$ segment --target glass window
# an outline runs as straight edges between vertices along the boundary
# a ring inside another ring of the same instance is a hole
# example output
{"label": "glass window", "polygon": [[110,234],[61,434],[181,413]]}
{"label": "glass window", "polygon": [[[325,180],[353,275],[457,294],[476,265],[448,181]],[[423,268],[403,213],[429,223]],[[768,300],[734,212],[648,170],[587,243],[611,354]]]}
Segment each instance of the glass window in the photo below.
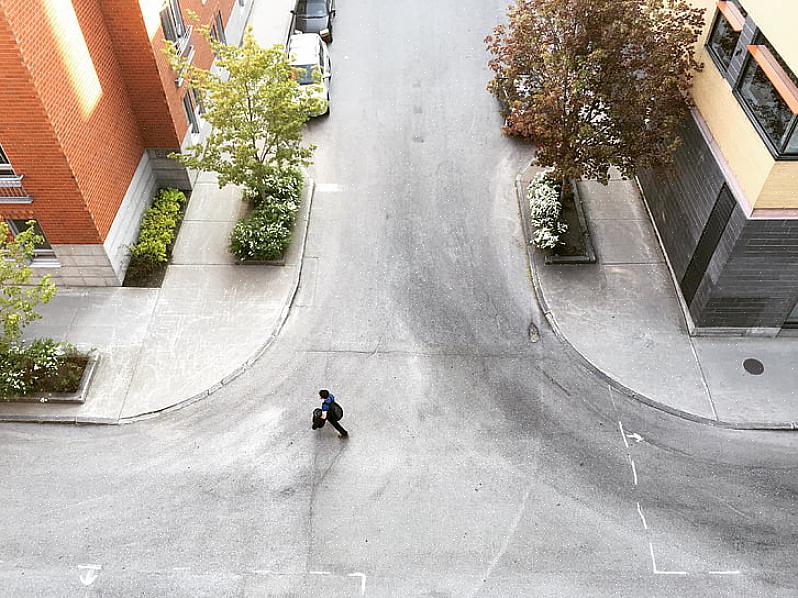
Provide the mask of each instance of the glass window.
{"label": "glass window", "polygon": [[0,145],[0,176],[12,176],[15,174],[13,169],[4,151]]}
{"label": "glass window", "polygon": [[216,39],[221,43],[226,44],[227,42],[222,18],[221,13],[217,11],[215,15],[215,26],[217,38]]}
{"label": "glass window", "polygon": [[[42,238],[41,242],[36,244],[34,254],[34,259],[55,259],[55,253],[47,240],[45,235],[37,221],[33,226],[34,232]],[[7,221],[13,235],[17,235],[29,228],[28,221],[24,220],[11,219]]]}
{"label": "glass window", "polygon": [[[717,11],[713,27],[707,42],[707,46],[718,65],[723,71],[728,69],[732,58],[735,53],[740,35],[740,31],[735,31],[733,27],[721,11]],[[738,2],[732,0],[728,0],[736,6],[742,16],[745,17],[747,13]]]}
{"label": "glass window", "polygon": [[186,117],[190,125],[192,133],[199,133],[199,125],[197,117],[194,110],[194,106],[191,97],[191,93],[186,93],[183,98],[184,112],[185,110]]}
{"label": "glass window", "polygon": [[[777,153],[798,155],[798,150],[795,146],[795,135],[790,136],[794,131],[796,116],[773,85],[768,77],[756,61],[749,57],[738,87],[739,95],[743,103],[758,124],[760,129]],[[790,78],[798,85],[798,80],[764,37],[759,36],[755,43],[767,47]]]}

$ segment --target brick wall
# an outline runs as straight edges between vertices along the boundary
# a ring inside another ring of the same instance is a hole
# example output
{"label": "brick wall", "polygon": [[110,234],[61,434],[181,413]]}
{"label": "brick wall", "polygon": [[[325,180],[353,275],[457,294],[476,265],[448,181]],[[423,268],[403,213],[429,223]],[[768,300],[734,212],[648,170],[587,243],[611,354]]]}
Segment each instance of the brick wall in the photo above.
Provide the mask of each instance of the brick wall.
{"label": "brick wall", "polygon": [[[223,22],[225,26],[237,0],[181,0],[180,5],[187,25],[193,24],[194,28],[192,35],[191,43],[195,49],[193,64],[201,68],[209,68],[213,61],[213,57],[209,46],[198,31],[199,26],[209,26],[212,22],[217,11],[221,12]],[[181,141],[188,130],[189,125],[183,108],[182,99],[187,90],[186,86],[177,87],[175,83],[175,75],[162,51],[165,42],[163,32],[160,28],[152,41],[152,49],[160,73],[161,85],[165,91],[169,110],[176,128],[178,137]],[[189,20],[188,15],[191,10],[199,17],[196,24]],[[165,147],[152,144],[150,147]],[[179,147],[179,145],[166,147]]]}
{"label": "brick wall", "polygon": [[[26,63],[29,55],[46,70],[48,61],[47,50],[53,48],[53,37],[40,29],[44,16],[39,5],[11,0],[3,0],[0,4],[0,59],[3,63],[3,82],[0,86],[0,141],[17,173],[24,175],[25,189],[36,198],[33,206],[16,206],[0,205],[0,216],[7,218],[24,218],[35,217],[41,224],[50,241],[54,243],[63,242],[68,238],[77,243],[100,243],[100,237],[78,187],[74,171],[64,155],[62,147],[39,94],[36,79]],[[51,70],[56,62],[50,57]]]}

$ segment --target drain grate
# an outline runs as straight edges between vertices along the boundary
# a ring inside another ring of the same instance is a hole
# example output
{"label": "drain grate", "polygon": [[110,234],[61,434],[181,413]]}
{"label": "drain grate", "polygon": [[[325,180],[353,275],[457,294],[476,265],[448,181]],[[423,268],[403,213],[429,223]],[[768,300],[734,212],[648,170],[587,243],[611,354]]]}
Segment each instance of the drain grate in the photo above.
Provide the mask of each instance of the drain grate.
{"label": "drain grate", "polygon": [[752,358],[744,359],[743,365],[744,369],[750,374],[755,375],[761,375],[764,371],[764,366],[762,362],[756,359]]}

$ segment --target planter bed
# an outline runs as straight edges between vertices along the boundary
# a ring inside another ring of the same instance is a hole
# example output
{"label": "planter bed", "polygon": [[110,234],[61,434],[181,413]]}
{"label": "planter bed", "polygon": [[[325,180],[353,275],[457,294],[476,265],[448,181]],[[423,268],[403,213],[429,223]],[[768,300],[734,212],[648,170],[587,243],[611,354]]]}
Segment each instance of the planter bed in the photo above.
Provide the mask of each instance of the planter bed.
{"label": "planter bed", "polygon": [[77,356],[83,363],[83,372],[78,385],[72,392],[59,392],[43,390],[28,395],[6,399],[2,399],[7,402],[66,403],[84,403],[90,385],[99,363],[99,356],[95,353],[87,355],[82,355]]}
{"label": "planter bed", "polygon": [[576,181],[570,180],[567,187],[562,194],[561,201],[563,207],[562,212],[562,219],[567,225],[567,230],[562,238],[564,245],[554,250],[547,251],[544,258],[545,264],[591,264],[596,262],[596,256],[592,243],[584,212],[583,206]]}

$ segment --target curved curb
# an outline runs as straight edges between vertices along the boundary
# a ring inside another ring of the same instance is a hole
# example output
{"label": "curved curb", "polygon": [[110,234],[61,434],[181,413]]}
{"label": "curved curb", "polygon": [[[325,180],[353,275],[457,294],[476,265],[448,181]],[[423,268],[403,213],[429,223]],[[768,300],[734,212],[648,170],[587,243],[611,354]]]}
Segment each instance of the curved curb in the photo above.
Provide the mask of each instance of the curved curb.
{"label": "curved curb", "polygon": [[250,369],[262,356],[277,338],[287,319],[296,297],[300,283],[315,188],[315,180],[308,176],[307,180],[306,195],[307,205],[297,263],[296,273],[291,283],[290,295],[266,340],[259,348],[255,350],[245,362],[212,386],[191,396],[166,407],[124,418],[117,418],[69,416],[1,416],[0,422],[15,423],[64,424],[115,425],[129,424],[151,419],[163,414],[181,409],[212,395]]}
{"label": "curved curb", "polygon": [[307,210],[302,233],[300,249],[297,258],[297,266],[288,301],[284,305],[272,330],[264,342],[244,363],[211,387],[188,398],[166,407],[124,418],[120,418],[116,423],[120,424],[128,424],[151,419],[163,414],[179,410],[214,394],[248,370],[259,360],[277,338],[287,319],[296,297],[300,282],[309,227],[311,210],[315,189],[315,180],[307,176]]}
{"label": "curved curb", "polygon": [[620,393],[655,409],[691,422],[714,426],[725,429],[765,431],[798,431],[798,425],[794,422],[757,422],[753,421],[731,422],[706,418],[670,406],[666,404],[652,399],[633,390],[595,365],[592,361],[574,346],[560,328],[543,292],[538,273],[539,265],[536,254],[529,241],[531,237],[529,223],[529,215],[521,182],[522,176],[518,174],[515,180],[515,189],[522,220],[522,227],[527,254],[530,266],[532,284],[537,302],[554,334],[571,356],[581,362],[583,366]]}

